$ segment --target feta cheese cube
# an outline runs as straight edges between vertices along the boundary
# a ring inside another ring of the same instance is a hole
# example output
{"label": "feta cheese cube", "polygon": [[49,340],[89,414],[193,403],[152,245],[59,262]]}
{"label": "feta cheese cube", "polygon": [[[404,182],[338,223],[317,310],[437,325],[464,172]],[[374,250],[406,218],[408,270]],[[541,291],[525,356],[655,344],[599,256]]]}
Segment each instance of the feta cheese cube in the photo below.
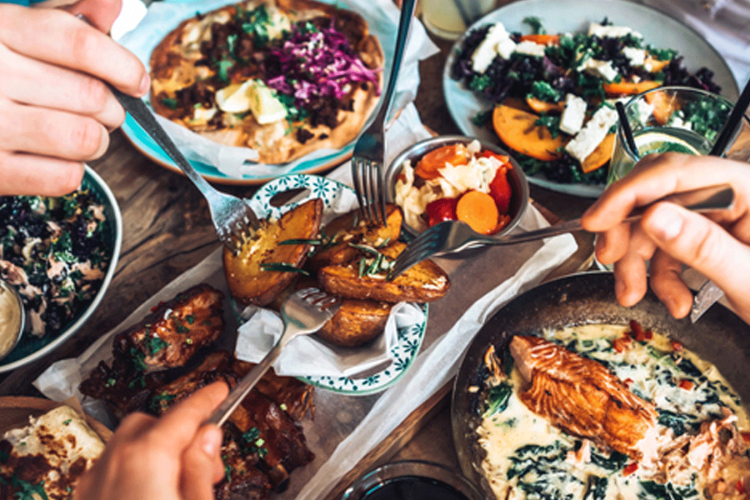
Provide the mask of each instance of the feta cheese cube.
{"label": "feta cheese cube", "polygon": [[604,26],[598,23],[591,23],[588,32],[589,36],[597,36],[601,38],[607,37],[610,38],[620,38],[630,34],[637,37],[642,38],[642,35],[631,28],[626,26]]}
{"label": "feta cheese cube", "polygon": [[618,116],[616,110],[605,105],[600,108],[592,117],[578,134],[566,145],[565,150],[572,156],[582,163],[596,148],[606,136],[609,130],[618,120]]}
{"label": "feta cheese cube", "polygon": [[646,51],[643,49],[639,49],[631,47],[625,47],[622,51],[624,56],[628,59],[631,66],[636,67],[643,66],[645,61],[646,55]]}
{"label": "feta cheese cube", "polygon": [[594,59],[586,59],[583,65],[578,67],[578,71],[584,71],[588,73],[596,75],[608,81],[613,81],[618,75],[617,70],[612,66],[611,61],[606,61]]}
{"label": "feta cheese cube", "polygon": [[[510,35],[507,31],[502,23],[498,22],[488,30],[487,34],[484,39],[477,47],[472,55],[472,70],[478,73],[484,73],[498,53],[503,57],[507,59],[515,48],[515,43],[510,39]],[[510,43],[512,48],[509,54],[507,51]]]}
{"label": "feta cheese cube", "polygon": [[587,104],[585,100],[573,94],[567,94],[566,99],[565,107],[560,119],[559,128],[561,131],[571,135],[578,133],[581,129],[584,121],[587,107]]}
{"label": "feta cheese cube", "polygon": [[536,57],[544,57],[545,53],[545,46],[531,41],[522,41],[515,46],[515,52]]}

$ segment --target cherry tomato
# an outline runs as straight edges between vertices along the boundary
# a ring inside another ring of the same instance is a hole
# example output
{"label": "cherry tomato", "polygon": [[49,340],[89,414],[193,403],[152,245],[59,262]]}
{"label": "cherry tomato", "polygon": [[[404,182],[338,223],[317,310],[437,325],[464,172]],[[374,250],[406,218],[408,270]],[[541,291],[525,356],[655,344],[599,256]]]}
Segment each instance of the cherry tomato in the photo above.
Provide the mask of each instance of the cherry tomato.
{"label": "cherry tomato", "polygon": [[428,223],[430,227],[441,222],[452,220],[456,220],[457,217],[456,212],[456,208],[458,201],[456,198],[442,198],[429,203],[426,207],[426,213],[428,217]]}
{"label": "cherry tomato", "polygon": [[500,214],[507,214],[512,196],[512,190],[507,178],[507,169],[504,165],[497,169],[495,176],[490,184],[490,194],[494,199]]}

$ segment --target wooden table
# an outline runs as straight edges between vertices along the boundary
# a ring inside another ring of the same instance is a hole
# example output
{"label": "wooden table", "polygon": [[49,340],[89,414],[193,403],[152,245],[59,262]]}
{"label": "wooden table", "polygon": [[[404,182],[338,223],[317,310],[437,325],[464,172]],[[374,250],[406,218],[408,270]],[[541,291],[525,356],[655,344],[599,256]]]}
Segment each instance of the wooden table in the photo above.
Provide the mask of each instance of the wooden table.
{"label": "wooden table", "polygon": [[[202,260],[218,245],[205,200],[186,179],[155,164],[137,151],[119,130],[112,134],[110,146],[105,157],[91,164],[115,193],[123,215],[124,233],[122,251],[118,267],[106,296],[86,327],[52,354],[38,362],[21,368],[8,375],[0,375],[0,395],[40,395],[30,383],[50,364],[59,359],[73,357],[80,353],[102,334],[119,323],[134,309],[173,279]],[[378,451],[378,462],[411,458],[427,459],[458,468],[450,430],[448,386],[425,410],[414,415],[398,435]],[[416,102],[424,123],[439,134],[461,133],[451,120],[443,98],[441,83],[444,62],[452,43],[435,39],[442,52],[421,63],[421,84]],[[563,220],[580,216],[592,201],[550,191],[531,185],[531,197],[543,208]],[[590,263],[593,239],[589,236],[578,236],[580,250],[553,275],[562,275],[584,268]],[[251,196],[258,187],[221,188],[236,195]]]}

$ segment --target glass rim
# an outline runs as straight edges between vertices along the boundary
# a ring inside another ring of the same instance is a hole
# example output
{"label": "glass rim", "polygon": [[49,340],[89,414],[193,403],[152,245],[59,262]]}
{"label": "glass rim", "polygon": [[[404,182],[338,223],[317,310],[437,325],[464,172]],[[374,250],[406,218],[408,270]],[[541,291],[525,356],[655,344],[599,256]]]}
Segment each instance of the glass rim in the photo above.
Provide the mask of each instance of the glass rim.
{"label": "glass rim", "polygon": [[[688,92],[702,95],[715,100],[722,101],[730,106],[730,113],[737,103],[719,94],[713,93],[703,89],[681,85],[673,85],[671,86],[662,86],[651,89],[632,96],[623,106],[626,112],[632,106],[647,95],[659,92],[669,91],[676,92]],[[618,118],[616,133],[616,138],[622,145],[623,150],[631,160],[637,162],[639,159],[636,152],[632,151],[629,144],[624,135],[623,129],[620,125],[620,122]],[[750,127],[750,118],[745,112],[742,117]],[[731,143],[725,148],[729,149]]]}
{"label": "glass rim", "polygon": [[[411,476],[436,480],[456,489],[459,493],[464,495],[470,500],[478,500],[484,498],[478,487],[460,472],[452,469],[445,465],[425,460],[409,459],[384,464],[374,469],[355,480],[342,494],[341,500],[348,500],[365,498],[366,494],[376,486],[385,484],[389,480]],[[353,496],[361,492],[361,496]]]}

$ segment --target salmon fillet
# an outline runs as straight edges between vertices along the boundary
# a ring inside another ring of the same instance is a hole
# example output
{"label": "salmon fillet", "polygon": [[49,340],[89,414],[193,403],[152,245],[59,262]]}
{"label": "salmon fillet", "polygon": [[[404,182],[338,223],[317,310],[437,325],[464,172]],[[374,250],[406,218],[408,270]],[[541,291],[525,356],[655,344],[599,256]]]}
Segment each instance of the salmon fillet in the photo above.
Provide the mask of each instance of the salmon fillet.
{"label": "salmon fillet", "polygon": [[554,425],[571,434],[590,439],[601,447],[619,451],[639,461],[643,456],[642,441],[656,425],[657,413],[653,405],[635,395],[613,374],[602,364],[569,351],[558,345],[535,336],[515,336],[510,343],[511,354],[526,384],[525,390],[519,394],[521,401],[533,412],[546,418]]}

